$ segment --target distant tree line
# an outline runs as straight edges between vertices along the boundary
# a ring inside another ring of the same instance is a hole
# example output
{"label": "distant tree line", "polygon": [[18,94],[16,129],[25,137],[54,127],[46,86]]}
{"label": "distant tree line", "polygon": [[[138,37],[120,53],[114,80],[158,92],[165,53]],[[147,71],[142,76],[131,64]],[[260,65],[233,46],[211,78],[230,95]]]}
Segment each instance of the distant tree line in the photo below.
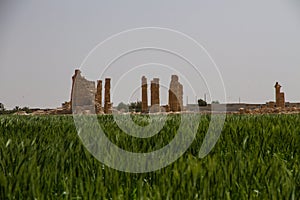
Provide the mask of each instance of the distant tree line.
{"label": "distant tree line", "polygon": [[0,102],[0,114],[13,114],[20,111],[25,111],[27,113],[32,113],[32,111],[29,107],[25,107],[21,108],[18,106],[17,106],[14,108],[10,110],[7,110],[2,102],[1,104]]}
{"label": "distant tree line", "polygon": [[142,110],[142,102],[140,101],[136,101],[138,102],[132,102],[128,104],[126,104],[122,102],[118,104],[117,109],[117,110],[125,112],[141,112]]}
{"label": "distant tree line", "polygon": [[[126,104],[122,102],[118,104],[117,109],[117,110],[125,112],[141,112],[142,108],[142,102],[140,101],[136,101],[138,102],[132,102],[128,104]],[[207,106],[208,105],[207,102],[202,99],[198,99],[198,106],[203,107]],[[212,101],[212,104],[219,104],[219,102],[217,99],[216,101]]]}

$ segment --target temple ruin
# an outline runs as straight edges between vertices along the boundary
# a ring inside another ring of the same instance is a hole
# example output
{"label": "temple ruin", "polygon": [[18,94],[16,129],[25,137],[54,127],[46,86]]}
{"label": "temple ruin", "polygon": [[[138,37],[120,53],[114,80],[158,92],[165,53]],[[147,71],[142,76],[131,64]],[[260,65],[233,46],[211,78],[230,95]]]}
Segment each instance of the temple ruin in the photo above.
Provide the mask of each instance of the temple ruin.
{"label": "temple ruin", "polygon": [[[99,114],[103,113],[102,102],[102,80],[97,80],[97,85],[95,88],[95,83],[96,82],[87,80],[86,78],[81,75],[81,70],[77,69],[76,68],[75,73],[72,77],[72,87],[71,91],[70,110],[74,109],[73,106],[75,106],[77,111],[82,111],[87,110],[91,111],[95,110],[95,113]],[[112,104],[110,98],[110,78],[106,78],[105,81],[104,109],[104,113],[108,114],[111,113]],[[76,92],[75,96],[74,92]]]}
{"label": "temple ruin", "polygon": [[170,86],[169,91],[169,97],[168,95],[169,101],[168,105],[169,111],[175,112],[179,112],[183,110],[183,86],[178,80],[178,76],[176,75],[172,75],[171,78]]}
{"label": "temple ruin", "polygon": [[275,93],[276,107],[284,108],[285,106],[285,97],[284,93],[280,91],[281,89],[281,84],[280,86],[278,82],[277,81],[274,87],[275,87]]}
{"label": "temple ruin", "polygon": [[[166,110],[166,112],[178,112],[183,111],[183,86],[179,81],[179,79],[177,75],[172,75],[171,78],[170,86],[168,96],[168,105],[163,106]],[[154,78],[151,82],[150,88],[151,92],[151,112],[160,112],[161,110],[159,91],[160,86],[159,84],[159,80],[158,78]],[[145,113],[149,112],[148,104],[147,87],[147,79],[144,75],[142,78],[142,83],[141,87],[142,93],[142,112]]]}
{"label": "temple ruin", "polygon": [[[102,80],[98,80],[96,86],[94,81],[90,81],[83,77],[80,70],[76,69],[75,73],[72,77],[72,83],[71,98],[70,102],[64,102],[62,105],[62,110],[56,110],[55,113],[69,113],[65,111],[71,112],[72,109],[77,112],[81,113],[83,112],[101,114],[103,113],[108,114],[112,114],[112,107],[110,90],[111,88],[111,78],[105,78],[104,89],[104,95],[102,95],[102,90],[103,84]],[[141,81],[141,88],[142,104],[141,113],[147,113],[149,112],[154,113],[161,112],[161,108],[164,107],[167,112],[180,112],[184,110],[189,111],[193,111],[192,106],[197,107],[202,112],[207,112],[211,111],[211,105],[209,104],[205,107],[199,108],[197,104],[188,104],[184,109],[183,104],[183,86],[179,81],[179,77],[172,74],[168,92],[168,104],[164,106],[160,105],[160,89],[159,78],[153,78],[150,83],[151,109],[148,104],[148,85],[146,76],[142,76]],[[295,103],[285,102],[285,94],[281,90],[281,86],[277,81],[274,87],[275,87],[275,102],[271,101],[264,104],[226,104],[227,112],[253,113],[251,112],[260,113],[294,112],[300,107],[300,103]]]}
{"label": "temple ruin", "polygon": [[[182,112],[183,110],[188,113],[189,112],[211,113],[213,108],[215,112],[219,112],[223,113],[224,106],[226,106],[226,113],[237,114],[261,114],[284,113],[282,114],[291,113],[300,113],[300,102],[285,102],[285,94],[281,90],[281,86],[277,81],[275,85],[275,101],[270,101],[263,104],[236,103],[214,104],[214,108],[209,103],[205,106],[200,106],[196,103],[190,104],[187,103],[185,107],[183,107],[183,85],[180,83],[177,75],[172,75],[168,92],[168,105],[160,105],[160,87],[158,78],[154,78],[151,82],[150,88],[151,100],[151,109],[149,109],[148,100],[148,86],[147,79],[144,75],[141,80],[142,106],[141,113],[152,113],[164,111],[165,112]],[[110,90],[111,88],[111,78],[105,78],[104,95],[102,93],[103,81],[98,79],[96,85],[94,81],[90,81],[81,75],[81,70],[77,69],[72,77],[72,85],[70,101],[63,102],[61,106],[55,109],[39,109],[41,108],[29,109],[32,111],[31,115],[55,115],[76,113],[81,114],[101,114],[105,113],[108,114],[112,113],[112,106]]]}

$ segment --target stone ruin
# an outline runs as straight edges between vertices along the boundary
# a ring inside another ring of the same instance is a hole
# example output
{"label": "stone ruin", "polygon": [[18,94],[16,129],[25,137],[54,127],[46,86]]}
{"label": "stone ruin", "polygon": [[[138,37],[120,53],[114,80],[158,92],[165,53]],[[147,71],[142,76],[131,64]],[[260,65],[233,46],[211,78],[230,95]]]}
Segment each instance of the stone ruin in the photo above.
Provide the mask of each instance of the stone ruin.
{"label": "stone ruin", "polygon": [[100,113],[103,112],[102,107],[102,80],[98,80],[97,83],[97,90],[95,96],[95,108],[96,113]]}
{"label": "stone ruin", "polygon": [[[75,73],[72,77],[71,101],[65,103],[64,108],[68,107],[72,110],[72,106],[76,106],[76,110],[80,112],[95,110],[96,115],[101,113],[110,114],[112,113],[112,107],[110,91],[111,85],[111,78],[105,78],[104,95],[104,107],[102,107],[102,80],[98,80],[95,88],[95,81],[90,81],[83,77],[80,70],[76,69]],[[183,88],[182,84],[178,80],[178,75],[172,75],[170,84],[168,100],[168,105],[164,106],[167,112],[169,111],[174,112],[179,112],[183,110]],[[161,112],[160,99],[160,89],[159,78],[154,78],[151,82],[150,88],[151,92],[151,112]],[[147,79],[144,75],[142,78],[142,113],[149,113],[148,99],[148,95],[147,90],[148,90]],[[74,91],[76,91],[76,95],[73,95]]]}
{"label": "stone ruin", "polygon": [[[102,88],[103,84],[102,80],[97,80],[97,86],[94,81],[90,81],[83,77],[80,70],[76,68],[75,73],[72,77],[72,85],[70,101],[63,102],[61,108],[53,109],[34,109],[31,115],[49,115],[72,114],[73,106],[76,107],[75,111],[79,113],[88,113],[92,114],[94,110],[96,114],[108,114],[112,113],[112,107],[110,90],[111,88],[111,78],[105,78],[104,95],[104,101],[102,101]],[[147,79],[144,75],[141,80],[142,100],[142,113],[156,112],[160,112],[162,107],[164,107],[166,112],[182,112],[183,110],[193,112],[194,109],[189,109],[190,106],[199,106],[196,104],[187,104],[187,106],[184,110],[183,104],[183,85],[180,83],[177,75],[172,75],[168,93],[168,104],[163,106],[160,105],[160,91],[159,78],[154,78],[151,82],[150,88],[151,92],[151,110],[149,110],[148,99],[148,88]],[[225,104],[233,109],[227,110],[227,114],[281,114],[300,113],[300,103],[295,103],[285,102],[285,94],[279,90],[281,90],[281,86],[277,81],[274,87],[275,87],[275,101],[271,101],[264,104]],[[199,112],[210,113],[211,109],[209,104]],[[102,102],[104,102],[104,107],[102,106]],[[24,114],[23,112],[15,114]],[[72,94],[76,91],[76,95]]]}
{"label": "stone ruin", "polygon": [[151,82],[151,112],[160,112],[160,101],[159,90],[160,86],[159,84],[159,80],[158,78],[154,78]]}
{"label": "stone ruin", "polygon": [[104,104],[104,113],[109,114],[113,113],[112,112],[112,104],[110,100],[110,90],[111,86],[110,83],[111,79],[110,78],[106,78],[105,81],[105,89]]}
{"label": "stone ruin", "polygon": [[[70,104],[71,110],[75,109],[76,111],[81,112],[90,111],[95,110],[95,113],[99,114],[103,113],[102,102],[102,80],[98,80],[97,82],[97,86],[95,88],[95,83],[96,82],[87,80],[86,78],[81,75],[81,71],[77,69],[76,68],[75,73],[72,77],[72,82],[71,97]],[[112,104],[110,100],[110,78],[106,78],[105,81],[104,109],[104,113],[109,114],[112,112]],[[76,95],[74,95],[74,92],[76,92]],[[77,108],[73,108],[74,105]]]}
{"label": "stone ruin", "polygon": [[87,80],[81,75],[81,71],[77,69],[72,77],[72,82],[71,101],[71,107],[74,111],[76,106],[76,111],[87,110],[92,110],[91,106],[95,105],[95,95],[96,91],[95,86],[95,82]]}
{"label": "stone ruin", "polygon": [[170,86],[169,91],[169,104],[168,102],[169,111],[175,112],[179,112],[183,110],[183,86],[178,80],[178,76],[176,75],[172,75],[171,78]]}
{"label": "stone ruin", "polygon": [[[178,76],[176,75],[172,75],[170,85],[168,97],[168,105],[164,106],[167,112],[178,112],[183,111],[183,86],[178,80]],[[151,89],[151,112],[159,112],[161,111],[160,102],[159,89],[160,87],[158,78],[154,78],[151,82],[150,91]],[[141,89],[142,87],[142,112],[144,113],[148,113],[149,111],[148,105],[147,86],[147,78],[143,75],[141,83],[142,81]]]}
{"label": "stone ruin", "polygon": [[147,113],[148,111],[148,101],[147,86],[147,79],[144,75],[142,78],[142,113]]}
{"label": "stone ruin", "polygon": [[[110,94],[111,84],[111,78],[105,78],[104,95],[104,108],[102,105],[102,87],[103,83],[102,80],[98,80],[96,87],[94,81],[90,81],[83,77],[80,70],[76,69],[75,73],[72,77],[71,101],[62,103],[62,108],[52,109],[37,109],[32,112],[31,115],[47,115],[68,114],[72,114],[72,106],[76,107],[75,111],[79,113],[93,113],[90,111],[95,111],[96,114],[108,114],[112,113],[112,106]],[[281,87],[277,81],[274,87],[275,87],[275,101],[271,101],[264,104],[227,104],[225,105],[236,109],[227,110],[228,114],[281,114],[300,113],[300,103],[295,103],[285,102],[285,97],[284,93],[280,91]],[[179,81],[178,75],[172,75],[170,85],[168,92],[168,105],[160,106],[160,87],[158,78],[154,78],[151,82],[150,91],[151,89],[151,112],[161,112],[161,107],[165,107],[166,112],[179,112],[183,111],[183,86]],[[147,79],[144,75],[141,80],[142,98],[142,113],[149,113],[148,98],[148,88]],[[205,109],[199,112],[210,113],[210,104]],[[189,111],[188,106],[197,106],[199,105],[189,104],[185,110],[185,111]],[[19,112],[21,113],[15,113],[21,115],[25,113]],[[72,94],[76,91],[76,95]]]}
{"label": "stone ruin", "polygon": [[[95,88],[95,81],[90,81],[83,77],[80,70],[76,69],[75,73],[72,77],[72,82],[71,99],[70,103],[66,103],[65,107],[69,106],[72,111],[72,106],[76,106],[76,110],[80,112],[95,110],[96,115],[101,113],[110,114],[112,113],[112,107],[110,91],[111,85],[111,78],[105,78],[104,95],[104,107],[102,107],[102,80],[98,80]],[[170,85],[168,96],[168,105],[164,106],[167,112],[178,112],[183,111],[183,86],[178,80],[178,75],[172,75]],[[155,113],[161,111],[160,98],[160,89],[159,78],[154,78],[151,82],[150,88],[151,94],[151,112]],[[149,113],[148,99],[148,95],[147,90],[148,90],[147,79],[144,75],[141,82],[142,94],[142,113]],[[76,91],[76,95],[73,95],[74,91]]]}
{"label": "stone ruin", "polygon": [[277,81],[274,87],[275,87],[275,102],[273,101],[268,102],[264,105],[261,106],[261,108],[251,109],[253,110],[249,109],[240,108],[239,113],[242,114],[284,114],[295,113],[299,113],[300,111],[299,103],[293,103],[285,102],[285,94],[279,90],[281,90],[281,86]]}
{"label": "stone ruin", "polygon": [[280,92],[281,88],[281,84],[280,86],[278,82],[277,81],[274,87],[275,87],[275,93],[276,107],[284,108],[285,106],[285,96],[283,92]]}

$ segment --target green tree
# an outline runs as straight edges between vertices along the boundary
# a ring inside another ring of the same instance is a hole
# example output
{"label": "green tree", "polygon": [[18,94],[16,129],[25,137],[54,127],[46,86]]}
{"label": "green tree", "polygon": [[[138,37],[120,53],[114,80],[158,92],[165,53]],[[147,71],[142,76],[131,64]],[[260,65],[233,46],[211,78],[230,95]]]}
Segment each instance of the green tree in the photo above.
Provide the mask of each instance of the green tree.
{"label": "green tree", "polygon": [[128,105],[124,104],[126,103],[120,102],[117,107],[117,110],[121,111],[122,110],[128,111]]}
{"label": "green tree", "polygon": [[142,108],[142,102],[140,101],[136,101],[138,102],[134,102],[130,103],[129,107],[129,111],[131,112],[135,112],[133,111],[137,112],[141,112]]}
{"label": "green tree", "polygon": [[212,104],[219,104],[221,103],[217,100],[213,101],[212,100]]}
{"label": "green tree", "polygon": [[20,110],[27,112],[25,113],[32,113],[32,110],[28,107],[24,107]]}
{"label": "green tree", "polygon": [[201,99],[198,99],[198,106],[202,107],[207,106],[207,102]]}
{"label": "green tree", "polygon": [[22,109],[18,106],[14,106],[16,107],[13,109],[13,112],[16,112],[21,110]]}

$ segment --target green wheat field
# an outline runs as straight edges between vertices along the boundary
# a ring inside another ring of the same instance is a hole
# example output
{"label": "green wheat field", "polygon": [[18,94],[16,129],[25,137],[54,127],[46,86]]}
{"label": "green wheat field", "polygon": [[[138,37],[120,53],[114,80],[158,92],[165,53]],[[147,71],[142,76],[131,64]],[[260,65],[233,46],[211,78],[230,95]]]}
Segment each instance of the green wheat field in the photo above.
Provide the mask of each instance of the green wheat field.
{"label": "green wheat field", "polygon": [[[185,154],[169,166],[154,172],[139,174],[121,172],[110,168],[99,162],[86,150],[78,136],[72,116],[0,116],[0,199],[187,199],[300,199],[300,114],[290,115],[227,115],[222,134],[212,151],[202,159],[198,158],[198,154],[209,124],[210,116],[202,116],[195,140]],[[134,152],[147,152],[162,148],[173,138],[180,123],[177,115],[169,116],[162,130],[152,138],[142,139],[129,136],[121,131],[115,123],[112,116],[104,115],[98,117],[100,123],[110,140],[122,148]],[[148,116],[133,116],[135,123],[142,125],[147,125]]]}

